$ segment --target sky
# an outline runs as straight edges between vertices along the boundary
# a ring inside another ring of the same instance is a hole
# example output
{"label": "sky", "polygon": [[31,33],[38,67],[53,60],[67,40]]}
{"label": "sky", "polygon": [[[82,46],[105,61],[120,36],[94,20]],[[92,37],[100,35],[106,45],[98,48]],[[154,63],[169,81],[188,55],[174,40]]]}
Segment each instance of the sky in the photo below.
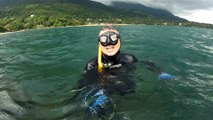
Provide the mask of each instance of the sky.
{"label": "sky", "polygon": [[172,13],[176,16],[178,16],[186,19],[190,21],[192,21],[204,23],[208,23],[213,24],[213,0],[92,0],[95,1],[100,2],[105,4],[110,5],[110,2],[113,1],[119,1],[135,3],[140,3],[148,7],[157,8],[163,9],[168,11]]}

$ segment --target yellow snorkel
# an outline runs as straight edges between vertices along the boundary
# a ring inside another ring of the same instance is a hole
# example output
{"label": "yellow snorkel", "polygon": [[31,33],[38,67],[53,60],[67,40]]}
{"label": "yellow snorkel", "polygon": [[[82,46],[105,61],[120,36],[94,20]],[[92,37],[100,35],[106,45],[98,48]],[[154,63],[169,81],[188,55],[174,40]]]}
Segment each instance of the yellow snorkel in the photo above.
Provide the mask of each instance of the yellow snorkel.
{"label": "yellow snorkel", "polygon": [[100,45],[99,44],[98,51],[98,71],[100,74],[103,70],[102,57],[102,53]]}

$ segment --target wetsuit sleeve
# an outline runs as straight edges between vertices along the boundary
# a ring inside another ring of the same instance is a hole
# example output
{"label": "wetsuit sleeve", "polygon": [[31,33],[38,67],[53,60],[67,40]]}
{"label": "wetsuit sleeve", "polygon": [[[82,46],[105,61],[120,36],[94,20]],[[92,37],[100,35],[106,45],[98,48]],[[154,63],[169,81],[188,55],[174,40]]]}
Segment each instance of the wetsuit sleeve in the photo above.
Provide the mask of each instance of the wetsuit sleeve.
{"label": "wetsuit sleeve", "polygon": [[136,57],[130,54],[123,54],[122,56],[122,60],[124,64],[132,64],[138,61]]}
{"label": "wetsuit sleeve", "polygon": [[151,71],[158,73],[161,73],[161,70],[154,62],[150,61],[141,61],[139,62],[143,64],[143,66],[146,66],[144,67]]}
{"label": "wetsuit sleeve", "polygon": [[97,64],[98,66],[97,62],[97,58],[94,58],[92,59],[87,63],[85,67],[85,71],[88,71],[94,68],[97,68]]}

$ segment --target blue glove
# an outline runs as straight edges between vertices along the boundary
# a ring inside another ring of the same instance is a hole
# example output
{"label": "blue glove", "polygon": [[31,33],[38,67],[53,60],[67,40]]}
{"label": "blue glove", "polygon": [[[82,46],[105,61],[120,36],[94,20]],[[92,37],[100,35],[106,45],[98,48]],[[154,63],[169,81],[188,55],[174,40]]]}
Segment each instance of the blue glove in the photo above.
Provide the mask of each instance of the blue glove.
{"label": "blue glove", "polygon": [[161,80],[165,80],[172,79],[176,78],[176,76],[168,74],[169,73],[162,73],[157,77]]}
{"label": "blue glove", "polygon": [[107,104],[111,103],[112,101],[105,95],[101,95],[89,106],[89,110],[92,114],[101,112],[101,110],[105,108]]}
{"label": "blue glove", "polygon": [[[105,114],[105,110],[110,109],[114,106],[113,103],[112,99],[111,99],[107,96],[104,94],[104,90],[100,89],[102,90],[99,90],[99,91],[94,94],[96,95],[91,96],[93,100],[91,101],[87,107],[87,110],[93,115],[98,114],[96,115],[100,116]],[[88,98],[87,99],[88,95],[85,99],[85,103],[86,101]],[[89,99],[88,101],[90,101]]]}

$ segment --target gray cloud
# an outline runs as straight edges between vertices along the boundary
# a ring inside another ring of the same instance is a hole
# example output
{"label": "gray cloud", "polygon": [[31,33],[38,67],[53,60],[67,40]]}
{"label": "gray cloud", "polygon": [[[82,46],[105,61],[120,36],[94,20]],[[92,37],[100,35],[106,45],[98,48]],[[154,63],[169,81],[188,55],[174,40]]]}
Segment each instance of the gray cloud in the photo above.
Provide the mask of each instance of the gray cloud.
{"label": "gray cloud", "polygon": [[110,4],[110,2],[115,1],[119,1],[135,3],[140,3],[145,5],[149,7],[158,8],[164,9],[174,13],[175,11],[175,13],[179,11],[184,12],[182,11],[194,10],[198,10],[203,9],[207,10],[211,8],[213,8],[213,0],[92,0],[94,1],[101,2],[105,4]]}
{"label": "gray cloud", "polygon": [[[169,11],[174,14],[181,17],[184,16],[187,20],[187,17],[191,19],[192,18],[191,14],[195,15],[195,12],[199,12],[203,11],[200,14],[204,13],[204,15],[206,10],[209,13],[213,13],[213,0],[92,0],[95,1],[100,2],[105,4],[110,5],[110,2],[115,1],[129,2],[134,3],[140,3],[149,7],[156,8],[164,9],[165,10]],[[194,16],[195,18],[193,19],[196,19],[196,16]],[[213,15],[209,15],[207,16],[211,16]],[[207,19],[209,18],[204,18]],[[199,17],[198,15],[197,17]],[[212,17],[211,18],[212,20]],[[209,20],[210,22],[210,19]]]}

